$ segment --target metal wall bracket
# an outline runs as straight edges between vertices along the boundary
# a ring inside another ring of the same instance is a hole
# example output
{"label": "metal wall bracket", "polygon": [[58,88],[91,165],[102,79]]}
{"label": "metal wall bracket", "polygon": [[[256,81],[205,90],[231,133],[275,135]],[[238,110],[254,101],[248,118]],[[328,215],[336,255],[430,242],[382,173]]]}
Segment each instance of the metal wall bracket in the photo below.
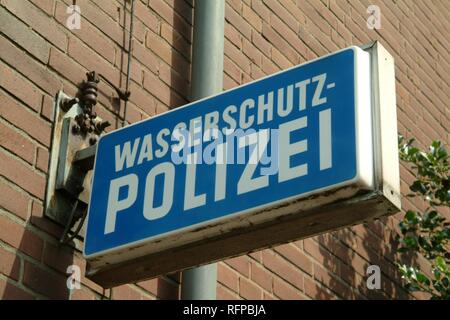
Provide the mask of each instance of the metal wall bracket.
{"label": "metal wall bracket", "polygon": [[[55,103],[55,119],[53,131],[49,176],[47,187],[45,209],[45,216],[66,227],[61,242],[67,242],[67,236],[72,230],[74,235],[81,231],[81,235],[84,235],[83,223],[86,213],[90,195],[92,169],[95,155],[96,145],[101,130],[94,130],[95,126],[103,128],[105,124],[94,114],[87,118],[85,108],[79,99],[70,97],[61,91],[57,95]],[[81,121],[86,121],[86,130],[82,131],[79,125]],[[92,124],[92,130],[87,124]]]}
{"label": "metal wall bracket", "polygon": [[[99,118],[93,109],[97,102],[98,91],[97,86],[101,78],[108,84],[115,89],[120,99],[127,101],[130,95],[130,91],[125,91],[117,87],[101,74],[91,71],[86,74],[87,79],[80,85],[77,97],[70,97],[62,92],[58,93],[55,103],[55,119],[53,131],[49,176],[47,187],[45,209],[45,215],[60,224],[65,226],[65,230],[60,242],[65,242],[78,235],[80,231],[84,234],[82,227],[87,210],[90,195],[92,171],[95,155],[95,146],[99,137],[110,123]],[[70,238],[66,237],[74,227],[75,230]]]}

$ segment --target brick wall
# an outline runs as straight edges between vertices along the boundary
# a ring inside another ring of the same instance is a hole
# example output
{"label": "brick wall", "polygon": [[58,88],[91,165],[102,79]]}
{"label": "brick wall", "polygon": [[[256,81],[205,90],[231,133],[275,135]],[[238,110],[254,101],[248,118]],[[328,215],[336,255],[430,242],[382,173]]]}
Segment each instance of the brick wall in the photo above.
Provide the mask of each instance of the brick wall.
{"label": "brick wall", "polygon": [[[87,70],[95,70],[105,75],[116,85],[125,86],[129,17],[125,9],[125,0],[76,0],[82,12],[81,30],[70,30],[66,27],[67,7],[73,0],[0,0],[0,298],[119,299],[153,299],[178,298],[180,275],[176,274],[106,290],[83,277],[81,290],[67,291],[65,270],[69,264],[78,264],[84,272],[85,262],[80,254],[81,243],[77,241],[73,247],[58,247],[58,241],[63,229],[43,216],[43,203],[47,177],[53,115],[53,100],[58,89],[74,95]],[[436,138],[450,144],[448,108],[449,103],[449,19],[450,5],[449,1],[403,0],[389,1],[305,0],[228,0],[226,6],[224,77],[225,90],[353,44],[360,45],[378,39],[395,56],[399,132],[407,136],[415,136],[421,148]],[[410,297],[400,286],[400,278],[393,263],[397,258],[395,237],[401,213],[392,217],[288,244],[220,262],[218,266],[218,298],[240,299],[397,298],[424,298],[419,294]],[[135,122],[188,102],[193,14],[193,0],[136,0],[131,77],[131,98],[125,117],[128,122]],[[110,130],[119,127],[124,116],[123,105],[117,102],[113,89],[100,85],[99,103],[96,107],[98,115],[114,124]],[[382,273],[382,290],[366,290],[366,267],[372,264],[380,265]],[[367,8],[372,3],[381,8],[381,30],[371,30],[366,27]],[[413,177],[406,167],[401,165],[401,190],[405,194]],[[418,199],[403,198],[403,208],[423,209],[425,204]],[[427,262],[414,258],[421,266]]]}

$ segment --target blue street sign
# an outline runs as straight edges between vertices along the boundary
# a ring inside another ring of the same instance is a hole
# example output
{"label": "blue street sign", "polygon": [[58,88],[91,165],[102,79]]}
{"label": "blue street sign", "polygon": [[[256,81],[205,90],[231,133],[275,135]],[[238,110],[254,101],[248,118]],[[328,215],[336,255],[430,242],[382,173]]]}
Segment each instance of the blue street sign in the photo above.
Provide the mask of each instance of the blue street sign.
{"label": "blue street sign", "polygon": [[364,149],[364,144],[371,145],[370,92],[368,69],[360,70],[362,64],[368,66],[368,54],[355,46],[265,78],[190,104],[104,135],[98,142],[95,164],[84,251],[85,256],[90,258],[115,252],[119,249],[137,247],[158,239],[181,236],[184,232],[216,223],[225,223],[229,218],[242,217],[252,212],[327,190],[351,184],[370,185],[372,171],[363,173],[363,167],[372,168],[371,147]]}

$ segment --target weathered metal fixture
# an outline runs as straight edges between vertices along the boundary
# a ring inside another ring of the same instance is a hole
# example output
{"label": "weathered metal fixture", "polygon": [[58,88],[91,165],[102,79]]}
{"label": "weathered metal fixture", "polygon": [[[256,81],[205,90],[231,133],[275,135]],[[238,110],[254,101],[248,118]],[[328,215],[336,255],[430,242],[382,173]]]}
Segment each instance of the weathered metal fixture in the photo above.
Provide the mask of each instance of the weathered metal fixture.
{"label": "weathered metal fixture", "polygon": [[95,155],[95,145],[99,138],[111,124],[107,121],[103,121],[93,109],[97,103],[98,91],[98,84],[101,78],[114,89],[118,95],[119,99],[127,101],[130,95],[130,91],[125,91],[118,88],[102,75],[93,71],[86,74],[87,78],[80,86],[76,97],[69,97],[62,92],[58,94],[55,105],[55,119],[50,163],[49,180],[47,188],[45,213],[47,217],[65,226],[60,242],[65,244],[79,234],[82,229],[87,210],[90,194],[91,176]]}

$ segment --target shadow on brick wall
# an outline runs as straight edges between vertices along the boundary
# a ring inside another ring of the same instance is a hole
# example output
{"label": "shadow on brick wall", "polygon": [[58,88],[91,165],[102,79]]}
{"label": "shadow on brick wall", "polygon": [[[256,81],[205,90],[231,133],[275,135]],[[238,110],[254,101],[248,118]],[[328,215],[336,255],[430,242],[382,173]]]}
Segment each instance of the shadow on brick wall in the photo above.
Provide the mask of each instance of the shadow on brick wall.
{"label": "shadow on brick wall", "polygon": [[[378,220],[333,232],[316,237],[319,243],[319,250],[324,260],[323,266],[331,275],[322,283],[340,299],[407,299],[411,297],[402,286],[400,274],[394,262],[399,262],[396,255],[399,245],[395,231],[388,226],[391,218],[383,218]],[[381,274],[381,289],[368,289],[367,278],[374,273],[367,273],[367,268],[371,265],[379,266]],[[414,263],[416,259],[411,255],[402,255],[402,263]],[[320,290],[315,299],[328,299],[325,293]]]}
{"label": "shadow on brick wall", "polygon": [[191,70],[192,52],[193,30],[193,0],[180,0],[173,2],[174,12],[172,23],[173,28],[172,37],[173,41],[172,46],[174,47],[171,59],[171,68],[170,85],[171,89],[170,98],[170,108],[178,107],[190,102],[190,88]]}

